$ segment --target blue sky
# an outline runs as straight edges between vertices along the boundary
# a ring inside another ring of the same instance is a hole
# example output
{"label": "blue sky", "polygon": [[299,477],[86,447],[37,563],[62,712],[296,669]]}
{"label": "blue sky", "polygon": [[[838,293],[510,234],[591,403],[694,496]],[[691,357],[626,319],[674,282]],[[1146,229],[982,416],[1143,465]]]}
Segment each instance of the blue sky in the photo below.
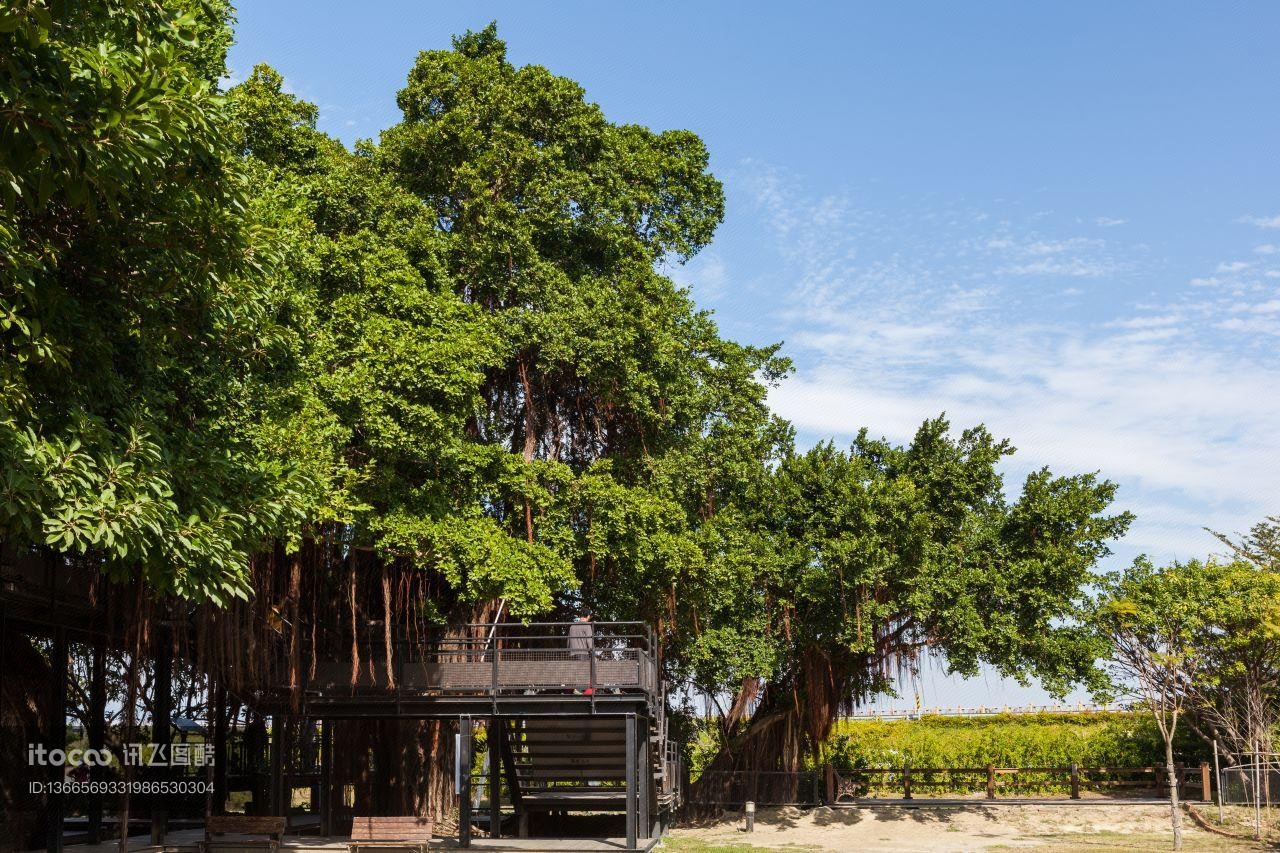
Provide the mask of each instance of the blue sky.
{"label": "blue sky", "polygon": [[[861,427],[905,441],[922,419],[945,410],[958,426],[982,422],[1020,448],[1007,470],[1011,485],[1042,464],[1064,473],[1097,470],[1121,484],[1119,503],[1139,516],[1110,565],[1145,552],[1162,561],[1217,551],[1204,526],[1235,532],[1280,509],[1280,161],[1275,154],[1280,128],[1280,6],[1272,3],[728,3],[293,3],[245,0],[230,61],[234,80],[265,60],[283,73],[293,91],[321,106],[321,128],[347,141],[372,137],[398,120],[394,99],[418,50],[448,47],[450,35],[497,20],[515,63],[537,63],[579,81],[612,121],[694,130],[706,140],[728,196],[728,215],[714,243],[686,267],[670,270],[733,338],[760,343],[783,340],[799,370],[770,400],[809,443],[829,435],[845,442]],[[965,684],[926,674],[925,704],[994,704],[1040,698],[991,678]]]}

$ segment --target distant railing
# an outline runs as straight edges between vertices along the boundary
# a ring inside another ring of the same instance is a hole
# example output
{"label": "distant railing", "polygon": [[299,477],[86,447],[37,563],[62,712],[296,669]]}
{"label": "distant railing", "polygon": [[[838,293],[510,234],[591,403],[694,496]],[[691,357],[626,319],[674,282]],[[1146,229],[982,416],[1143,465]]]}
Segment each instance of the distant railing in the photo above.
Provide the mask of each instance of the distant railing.
{"label": "distant railing", "polygon": [[951,717],[983,717],[1013,715],[1078,715],[1128,713],[1135,711],[1133,704],[1105,704],[1077,703],[1073,705],[1056,704],[1013,706],[917,706],[902,708],[895,707],[883,708],[862,708],[838,716],[840,721],[917,719],[930,716]]}

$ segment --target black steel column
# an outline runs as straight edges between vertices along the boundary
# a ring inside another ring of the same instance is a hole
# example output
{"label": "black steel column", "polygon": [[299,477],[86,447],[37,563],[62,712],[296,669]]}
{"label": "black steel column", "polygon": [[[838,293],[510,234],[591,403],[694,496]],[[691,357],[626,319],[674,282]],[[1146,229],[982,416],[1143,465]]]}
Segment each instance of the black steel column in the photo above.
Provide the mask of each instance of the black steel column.
{"label": "black steel column", "polygon": [[287,813],[282,811],[283,791],[282,783],[284,755],[284,728],[280,713],[272,714],[270,734],[270,769],[268,789],[269,814],[278,816]]}
{"label": "black steel column", "polygon": [[460,812],[459,823],[459,842],[462,847],[470,847],[472,832],[471,828],[472,810],[471,797],[472,721],[470,717],[464,716],[459,718],[459,740],[456,758],[457,763],[459,807]]}
{"label": "black steel column", "polygon": [[212,762],[213,775],[212,784],[213,789],[211,813],[215,815],[224,815],[227,797],[228,756],[227,746],[229,721],[229,710],[227,706],[227,690],[220,680],[215,686],[212,699],[214,707],[212,734],[212,755],[205,758]]}
{"label": "black steel column", "polygon": [[[172,674],[172,652],[169,629],[162,625],[155,627],[155,640],[153,648],[153,657],[155,669],[151,741],[157,751],[164,750],[161,756],[166,764],[171,760]],[[166,794],[162,794],[152,797],[151,844],[162,844],[167,830]],[[165,781],[171,778],[166,768],[160,774]]]}
{"label": "black steel column", "polygon": [[653,779],[649,725],[649,720],[645,719],[645,730],[642,734],[640,745],[638,790],[639,802],[638,806],[639,824],[639,836],[647,839],[652,836],[651,805],[651,791]]}
{"label": "black steel column", "polygon": [[332,834],[332,775],[333,755],[332,720],[320,720],[320,728],[320,771],[320,788],[319,795],[321,836],[328,836]]}
{"label": "black steel column", "polygon": [[[47,739],[49,751],[58,750],[65,754],[66,746],[67,655],[68,651],[65,628],[59,627],[55,630],[51,663],[52,675],[51,693],[49,707],[50,715]],[[64,793],[51,791],[47,797],[47,850],[51,853],[62,853],[63,844]],[[58,785],[64,782],[64,766],[51,763],[48,769],[49,781]]]}
{"label": "black steel column", "polygon": [[493,716],[489,718],[488,741],[488,751],[490,838],[501,838],[501,775],[502,771],[501,752],[502,748],[501,725],[501,717]]}
{"label": "black steel column", "polygon": [[626,717],[625,729],[626,769],[625,795],[626,799],[626,833],[627,849],[632,850],[637,848],[637,746],[636,714],[630,712]]}
{"label": "black steel column", "polygon": [[[89,720],[88,738],[90,750],[95,750],[100,755],[105,746],[106,682],[106,647],[105,638],[99,637],[92,643],[92,665],[90,683],[88,716]],[[90,765],[89,778],[91,785],[88,804],[88,844],[100,844],[105,795],[96,791],[104,780],[105,768],[96,761]]]}

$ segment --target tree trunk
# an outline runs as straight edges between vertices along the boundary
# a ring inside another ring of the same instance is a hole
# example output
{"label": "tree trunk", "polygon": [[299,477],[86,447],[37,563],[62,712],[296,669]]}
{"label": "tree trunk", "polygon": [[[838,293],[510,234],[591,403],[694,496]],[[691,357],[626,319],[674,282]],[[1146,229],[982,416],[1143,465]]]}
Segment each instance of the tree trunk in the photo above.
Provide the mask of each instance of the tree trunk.
{"label": "tree trunk", "polygon": [[691,788],[690,801],[708,806],[713,813],[717,805],[724,806],[748,800],[765,799],[782,802],[795,802],[799,789],[799,772],[802,768],[805,749],[801,710],[792,700],[795,694],[770,684],[763,700],[742,731],[724,733],[725,740],[719,752],[708,764]]}
{"label": "tree trunk", "polygon": [[[795,802],[807,755],[815,759],[830,733],[839,709],[853,690],[854,673],[860,662],[834,657],[825,649],[810,645],[800,653],[798,666],[784,678],[767,682],[759,704],[740,733],[733,724],[723,734],[725,743],[696,782],[692,800],[707,803],[726,803],[766,796]],[[740,705],[750,704],[734,700],[733,713],[741,713]],[[757,685],[744,682],[743,689],[755,692]],[[761,775],[781,772],[786,775]]]}
{"label": "tree trunk", "polygon": [[31,781],[45,781],[44,768],[32,765],[26,752],[27,744],[43,743],[53,715],[47,686],[52,676],[50,665],[33,644],[30,637],[8,623],[0,633],[0,641],[3,645],[3,669],[0,680],[0,763],[7,771],[0,774],[0,850],[6,841],[12,841],[18,850],[44,845],[43,831],[46,824],[46,805],[43,797],[31,794],[28,787]]}
{"label": "tree trunk", "polygon": [[1183,831],[1178,792],[1178,782],[1173,750],[1173,739],[1171,734],[1165,741],[1165,750],[1166,768],[1171,808],[1171,819],[1174,842],[1174,850],[1179,851],[1183,849]]}

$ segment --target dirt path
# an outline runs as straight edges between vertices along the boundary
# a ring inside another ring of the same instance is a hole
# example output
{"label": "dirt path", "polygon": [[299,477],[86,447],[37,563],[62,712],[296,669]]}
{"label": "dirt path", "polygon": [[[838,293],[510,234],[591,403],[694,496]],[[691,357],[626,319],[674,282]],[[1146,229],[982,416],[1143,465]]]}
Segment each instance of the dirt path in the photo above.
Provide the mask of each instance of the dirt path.
{"label": "dirt path", "polygon": [[[742,831],[742,818],[675,830],[672,834],[674,850],[750,849],[746,845],[774,850],[792,848],[829,851],[893,851],[897,853],[947,853],[998,849],[1107,850],[1168,850],[1171,846],[1168,808],[1154,805],[975,806],[940,808],[865,807],[853,809],[816,808],[808,811],[792,808],[762,810],[757,816],[755,833],[748,835]],[[1247,843],[1230,841],[1198,829],[1188,818],[1184,821],[1188,851],[1261,849]]]}

